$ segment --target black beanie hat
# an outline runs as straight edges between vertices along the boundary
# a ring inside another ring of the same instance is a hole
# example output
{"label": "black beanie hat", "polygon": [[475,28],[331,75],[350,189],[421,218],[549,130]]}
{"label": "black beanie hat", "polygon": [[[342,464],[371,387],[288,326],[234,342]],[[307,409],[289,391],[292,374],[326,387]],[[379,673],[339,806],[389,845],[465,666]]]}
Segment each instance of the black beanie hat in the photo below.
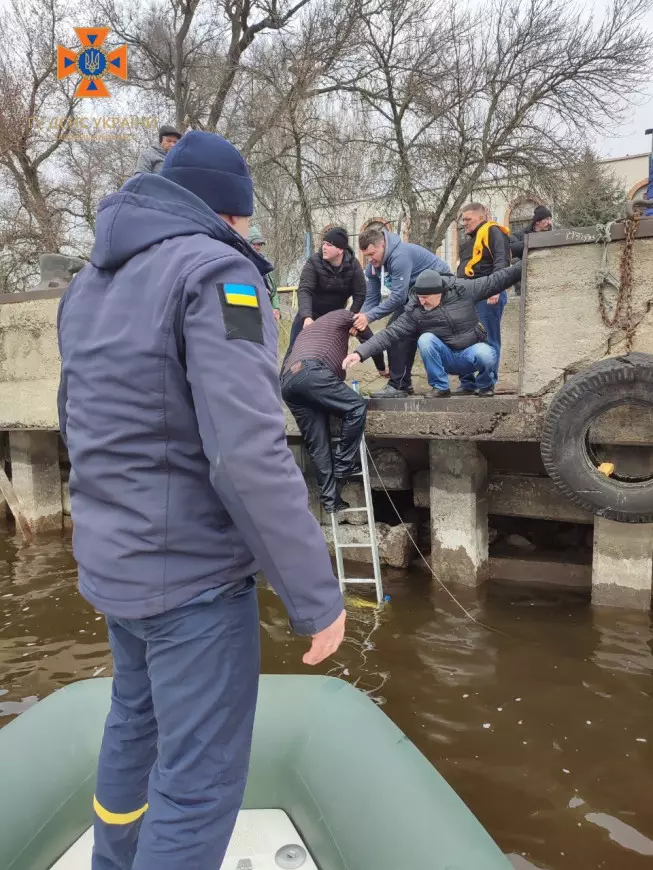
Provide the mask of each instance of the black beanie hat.
{"label": "black beanie hat", "polygon": [[534,208],[533,221],[534,223],[552,217],[552,213],[545,205],[539,205]]}
{"label": "black beanie hat", "polygon": [[349,245],[347,231],[341,227],[334,227],[325,234],[323,240],[340,249],[345,250]]}
{"label": "black beanie hat", "polygon": [[253,215],[253,186],[245,160],[233,144],[217,134],[193,130],[184,135],[181,141],[166,156],[160,175],[189,190],[205,202],[216,213],[244,217]]}
{"label": "black beanie hat", "polygon": [[442,277],[439,273],[434,270],[426,269],[418,277],[414,285],[417,295],[437,295],[444,293],[444,287]]}
{"label": "black beanie hat", "polygon": [[168,125],[162,125],[158,131],[158,139],[160,144],[163,137],[166,136],[174,136],[181,140],[182,136],[174,127]]}

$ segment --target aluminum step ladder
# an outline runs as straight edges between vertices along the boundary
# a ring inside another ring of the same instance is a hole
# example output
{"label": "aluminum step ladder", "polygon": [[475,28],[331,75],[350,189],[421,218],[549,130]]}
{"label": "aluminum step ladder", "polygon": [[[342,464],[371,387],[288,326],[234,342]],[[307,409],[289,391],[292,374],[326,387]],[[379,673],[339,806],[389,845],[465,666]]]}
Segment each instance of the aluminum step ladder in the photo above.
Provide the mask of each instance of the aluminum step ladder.
{"label": "aluminum step ladder", "polygon": [[[346,585],[356,585],[371,584],[375,586],[377,601],[379,605],[384,601],[380,562],[373,509],[372,492],[368,463],[366,442],[363,434],[360,445],[361,472],[351,476],[354,481],[362,478],[364,492],[365,506],[350,508],[331,514],[332,530],[338,577],[341,588],[344,592]],[[369,535],[368,542],[358,544],[344,544],[340,542],[338,532],[340,527],[338,517],[342,515],[366,512],[367,518],[367,526],[356,526],[356,528],[367,528]],[[343,551],[350,549],[365,549],[370,548],[372,553],[373,578],[346,577],[345,572]],[[353,388],[358,392],[358,382],[353,382]]]}

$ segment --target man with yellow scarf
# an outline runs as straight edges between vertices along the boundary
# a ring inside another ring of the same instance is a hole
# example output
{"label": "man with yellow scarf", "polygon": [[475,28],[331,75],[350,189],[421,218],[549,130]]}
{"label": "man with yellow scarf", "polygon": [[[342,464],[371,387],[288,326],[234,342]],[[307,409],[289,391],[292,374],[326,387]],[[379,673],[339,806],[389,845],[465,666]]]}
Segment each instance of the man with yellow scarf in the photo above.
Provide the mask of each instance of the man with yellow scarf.
{"label": "man with yellow scarf", "polygon": [[[458,278],[476,278],[488,276],[510,265],[510,230],[488,219],[488,209],[482,203],[472,202],[462,208],[462,222],[466,236],[460,247],[460,260],[457,271]],[[503,310],[507,302],[506,290],[486,300],[479,301],[476,306],[479,319],[487,334],[487,342],[494,351],[496,359],[494,382],[497,381],[501,349],[501,321]],[[494,395],[494,386],[481,390],[477,388],[474,374],[461,376],[459,387],[452,394],[456,396],[476,395],[489,396]]]}

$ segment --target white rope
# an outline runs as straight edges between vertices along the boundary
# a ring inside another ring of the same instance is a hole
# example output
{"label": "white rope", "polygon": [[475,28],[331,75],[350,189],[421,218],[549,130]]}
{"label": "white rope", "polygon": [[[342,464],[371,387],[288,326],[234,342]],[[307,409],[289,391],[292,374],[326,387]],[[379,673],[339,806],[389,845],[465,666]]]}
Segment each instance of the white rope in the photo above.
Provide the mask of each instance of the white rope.
{"label": "white rope", "polygon": [[367,448],[367,453],[377,476],[392,507],[415,549],[431,574],[434,580],[438,582],[441,587],[467,617],[476,624],[491,631],[498,631],[476,619],[437,576],[429,562],[419,548],[391,497],[381,476],[369,448]]}

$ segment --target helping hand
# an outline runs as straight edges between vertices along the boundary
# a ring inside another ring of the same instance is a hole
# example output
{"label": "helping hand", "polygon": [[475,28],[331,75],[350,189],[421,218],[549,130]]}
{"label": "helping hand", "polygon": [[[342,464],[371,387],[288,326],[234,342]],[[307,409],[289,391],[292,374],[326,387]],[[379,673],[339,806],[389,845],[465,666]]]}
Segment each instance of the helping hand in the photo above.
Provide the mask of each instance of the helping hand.
{"label": "helping hand", "polygon": [[273,315],[276,322],[280,322],[281,312],[277,309],[273,309]]}
{"label": "helping hand", "polygon": [[359,313],[354,316],[353,326],[359,331],[363,331],[367,328],[369,323],[367,315],[362,313]]}
{"label": "helping hand", "polygon": [[491,305],[495,305],[499,303],[500,294],[497,294],[487,299],[487,303]]}
{"label": "helping hand", "polygon": [[303,325],[303,329],[308,327],[309,326],[314,323],[314,322],[313,318],[309,317],[308,317],[304,319]]}
{"label": "helping hand", "polygon": [[353,367],[361,362],[361,356],[357,353],[351,353],[343,360],[342,367],[345,371],[349,368]]}
{"label": "helping hand", "polygon": [[344,639],[344,634],[346,614],[344,609],[334,622],[329,626],[316,634],[312,636],[312,642],[310,650],[303,657],[304,664],[313,666],[320,663],[330,656],[334,654]]}

